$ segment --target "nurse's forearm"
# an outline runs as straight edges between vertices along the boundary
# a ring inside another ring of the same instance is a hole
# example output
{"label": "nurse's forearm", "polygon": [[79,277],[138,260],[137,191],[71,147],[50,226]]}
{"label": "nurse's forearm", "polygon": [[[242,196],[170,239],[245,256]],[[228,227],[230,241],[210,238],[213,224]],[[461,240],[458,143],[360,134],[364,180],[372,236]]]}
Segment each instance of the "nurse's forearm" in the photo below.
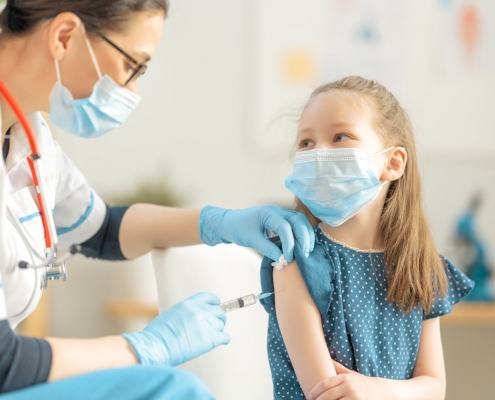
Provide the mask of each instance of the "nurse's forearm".
{"label": "nurse's forearm", "polygon": [[129,366],[138,364],[138,360],[133,349],[127,340],[120,336],[111,336],[93,339],[73,339],[51,338],[46,339],[49,343],[52,349],[52,364],[48,378],[48,381],[54,381],[94,371],[111,368]]}
{"label": "nurse's forearm", "polygon": [[197,209],[186,209],[172,208],[146,204],[135,204],[128,209],[124,215],[121,225],[119,235],[119,240],[122,253],[126,258],[131,259],[138,257],[145,254],[154,248],[167,248],[171,247],[193,245],[201,243],[198,224],[199,217],[201,210]]}

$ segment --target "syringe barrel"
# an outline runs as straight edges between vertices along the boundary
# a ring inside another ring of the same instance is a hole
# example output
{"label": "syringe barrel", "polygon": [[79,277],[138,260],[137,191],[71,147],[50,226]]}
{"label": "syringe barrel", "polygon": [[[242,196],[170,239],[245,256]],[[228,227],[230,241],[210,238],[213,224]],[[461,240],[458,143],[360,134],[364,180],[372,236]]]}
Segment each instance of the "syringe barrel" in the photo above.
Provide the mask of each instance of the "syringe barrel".
{"label": "syringe barrel", "polygon": [[245,307],[256,304],[257,300],[257,296],[253,294],[245,296],[229,301],[220,304],[220,307],[226,312],[237,310],[237,309]]}

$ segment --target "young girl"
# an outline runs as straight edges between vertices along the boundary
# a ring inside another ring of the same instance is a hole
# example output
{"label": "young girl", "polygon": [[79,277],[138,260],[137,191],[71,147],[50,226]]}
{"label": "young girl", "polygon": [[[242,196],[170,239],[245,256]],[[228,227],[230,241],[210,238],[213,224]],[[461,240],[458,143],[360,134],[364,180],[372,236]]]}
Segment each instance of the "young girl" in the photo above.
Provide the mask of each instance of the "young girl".
{"label": "young girl", "polygon": [[286,180],[286,186],[296,197],[298,210],[306,214],[315,226],[315,250],[305,255],[296,244],[295,261],[281,270],[273,269],[271,260],[264,258],[261,270],[262,292],[277,291],[276,295],[261,301],[269,314],[268,351],[276,399],[377,399],[443,399],[445,395],[445,373],[438,317],[446,314],[473,288],[473,283],[436,250],[422,206],[420,181],[412,125],[407,114],[393,95],[380,84],[353,75],[314,90],[300,118],[297,139],[297,150],[293,172]]}

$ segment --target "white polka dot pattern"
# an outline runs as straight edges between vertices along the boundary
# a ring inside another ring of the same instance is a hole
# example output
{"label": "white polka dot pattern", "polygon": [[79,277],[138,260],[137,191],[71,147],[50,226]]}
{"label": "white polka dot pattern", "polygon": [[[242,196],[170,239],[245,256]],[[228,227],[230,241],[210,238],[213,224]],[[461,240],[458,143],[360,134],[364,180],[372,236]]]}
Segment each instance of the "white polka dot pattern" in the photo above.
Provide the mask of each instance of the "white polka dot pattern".
{"label": "white polka dot pattern", "polygon": [[[326,313],[322,315],[322,324],[330,356],[348,368],[369,376],[393,379],[406,379],[411,378],[417,355],[423,319],[434,318],[451,312],[452,306],[466,296],[473,287],[473,283],[444,257],[449,284],[449,292],[445,298],[439,298],[435,303],[432,312],[425,316],[419,305],[405,316],[395,304],[386,301],[387,291],[382,252],[370,253],[362,252],[331,241],[317,226],[315,230],[317,242],[322,245],[329,259],[322,268],[335,268],[333,286],[329,286],[331,301]],[[263,303],[269,315],[268,342],[267,347],[274,388],[274,399],[305,399],[297,379],[279,329],[273,301]],[[321,285],[321,280],[305,276],[312,273],[312,268],[304,266],[304,257],[296,258],[310,293],[314,299],[321,290],[316,286]],[[273,282],[264,282],[271,274],[262,274],[262,287],[273,287]],[[262,267],[267,265],[264,259]]]}

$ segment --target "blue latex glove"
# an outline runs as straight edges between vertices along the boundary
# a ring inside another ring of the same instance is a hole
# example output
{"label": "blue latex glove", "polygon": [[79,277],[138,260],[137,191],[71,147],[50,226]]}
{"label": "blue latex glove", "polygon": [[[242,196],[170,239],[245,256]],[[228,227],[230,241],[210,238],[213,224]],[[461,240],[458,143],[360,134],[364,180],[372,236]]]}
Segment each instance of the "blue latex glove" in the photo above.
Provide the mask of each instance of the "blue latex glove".
{"label": "blue latex glove", "polygon": [[200,237],[203,242],[211,246],[221,243],[235,243],[242,246],[253,248],[274,261],[279,261],[282,252],[277,245],[268,240],[264,233],[266,228],[276,231],[280,238],[284,257],[289,262],[293,262],[294,234],[307,258],[313,249],[315,237],[313,228],[305,216],[300,213],[284,209],[274,205],[264,205],[240,210],[230,210],[210,206],[206,206],[201,212],[199,220]]}
{"label": "blue latex glove", "polygon": [[230,336],[223,331],[226,320],[226,313],[218,306],[221,300],[215,295],[210,293],[202,292],[176,304],[155,318],[141,332],[128,333],[121,335],[127,339],[134,348],[141,364],[159,366],[176,366],[201,355],[222,344],[229,344]]}

